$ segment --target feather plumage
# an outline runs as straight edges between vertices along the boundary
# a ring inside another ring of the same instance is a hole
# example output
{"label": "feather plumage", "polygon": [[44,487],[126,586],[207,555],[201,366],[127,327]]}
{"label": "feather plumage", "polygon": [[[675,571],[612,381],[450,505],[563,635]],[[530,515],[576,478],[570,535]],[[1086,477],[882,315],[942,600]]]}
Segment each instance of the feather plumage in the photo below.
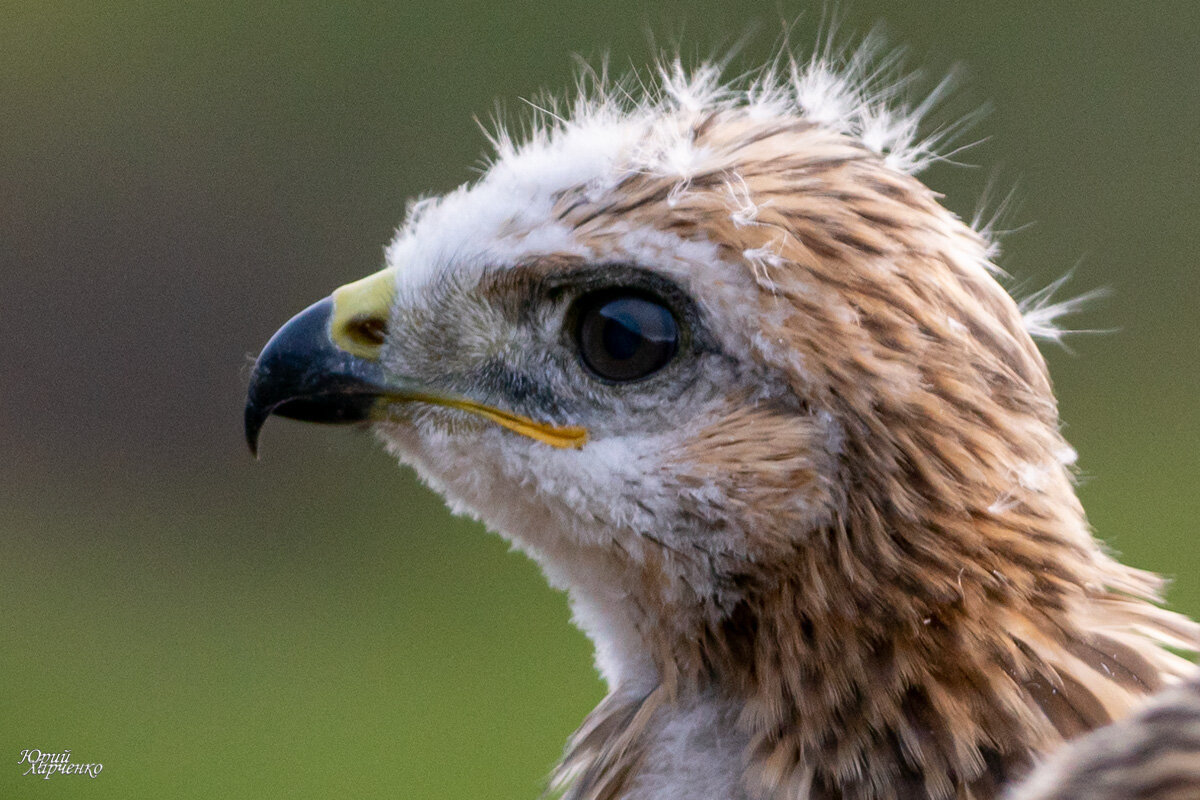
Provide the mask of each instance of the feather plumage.
{"label": "feather plumage", "polygon": [[1200,796],[1200,677],[1196,677],[1185,686],[1173,688],[1130,717],[1091,734],[1063,749],[1042,766],[1021,786],[1006,796],[1013,800],[1192,800]]}
{"label": "feather plumage", "polygon": [[[1031,334],[1057,338],[1059,307],[1036,295],[1024,312],[997,280],[996,243],[946,210],[914,174],[935,159],[955,125],[922,137],[921,121],[945,88],[906,105],[912,84],[874,42],[842,56],[827,48],[808,61],[782,56],[764,70],[726,83],[714,64],[687,71],[672,61],[636,86],[592,74],[574,104],[545,106],[521,141],[500,130],[493,160],[478,182],[415,204],[387,254],[396,289],[379,355],[380,370],[558,425],[589,426],[586,447],[559,451],[437,407],[413,403],[376,426],[385,443],[461,510],[478,516],[540,562],[552,583],[569,591],[577,623],[596,641],[598,664],[612,691],[572,739],[553,785],[572,800],[667,800],[706,796],[738,800],[990,800],[1065,740],[1124,717],[1189,667],[1167,648],[1194,648],[1198,627],[1161,606],[1160,579],[1119,563],[1093,538],[1073,487],[1074,452],[1063,439],[1048,372]],[[693,338],[679,344],[691,360],[659,381],[618,388],[580,372],[561,297],[623,282],[660,288]]]}
{"label": "feather plumage", "polygon": [[[677,463],[694,465],[693,482],[717,484],[720,509],[694,509],[700,516],[736,517],[754,534],[752,558],[699,557],[736,600],[729,608],[707,596],[662,609],[654,560],[633,566],[654,589],[634,597],[645,613],[661,683],[645,696],[604,704],[575,739],[558,778],[574,798],[634,797],[651,719],[664,703],[715,690],[741,707],[737,725],[749,738],[747,796],[831,798],[988,797],[1065,739],[1117,719],[1182,672],[1186,664],[1159,645],[1192,646],[1196,628],[1159,607],[1158,579],[1116,563],[1093,541],[1073,491],[1070,447],[1062,440],[1048,375],[1029,334],[1058,338],[1057,317],[1074,306],[1048,307],[1036,296],[1024,314],[993,278],[992,243],[939,206],[933,193],[911,177],[935,152],[911,134],[924,104],[909,112],[878,104],[894,93],[872,86],[861,50],[839,75],[821,58],[734,88],[719,84],[708,67],[687,78],[676,67],[661,73],[660,90],[615,111],[608,95],[578,104],[571,120],[556,116],[522,148],[503,142],[499,164],[516,163],[596,125],[631,126],[638,131],[625,168],[608,171],[608,183],[556,193],[551,217],[566,224],[584,252],[604,253],[632,228],[712,243],[719,258],[760,290],[739,313],[758,322],[754,355],[794,380],[793,390],[841,421],[835,471],[812,464],[814,449],[793,408],[747,407],[736,398],[716,425],[689,437]],[[889,140],[871,136],[875,124],[905,133]]]}

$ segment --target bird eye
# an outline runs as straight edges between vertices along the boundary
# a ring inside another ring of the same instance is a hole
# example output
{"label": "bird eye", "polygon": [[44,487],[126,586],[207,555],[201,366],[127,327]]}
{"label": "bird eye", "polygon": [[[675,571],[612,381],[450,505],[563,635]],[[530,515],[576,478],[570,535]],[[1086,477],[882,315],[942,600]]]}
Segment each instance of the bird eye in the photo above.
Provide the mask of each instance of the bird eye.
{"label": "bird eye", "polygon": [[582,360],[587,369],[602,379],[615,382],[628,382],[645,378],[661,369],[671,361],[679,349],[679,327],[671,310],[655,297],[626,288],[588,293],[577,302],[576,338]]}

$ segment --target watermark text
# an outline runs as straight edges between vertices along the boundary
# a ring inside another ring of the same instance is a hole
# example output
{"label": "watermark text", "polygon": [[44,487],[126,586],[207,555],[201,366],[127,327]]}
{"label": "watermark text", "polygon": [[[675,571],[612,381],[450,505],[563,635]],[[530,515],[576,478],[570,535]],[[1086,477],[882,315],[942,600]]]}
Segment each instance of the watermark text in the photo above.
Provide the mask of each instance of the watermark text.
{"label": "watermark text", "polygon": [[22,775],[29,776],[39,776],[46,780],[56,774],[67,775],[86,775],[91,778],[96,778],[103,769],[103,765],[99,763],[75,763],[71,761],[71,753],[69,749],[56,753],[46,752],[35,749],[26,749],[21,751],[18,763],[30,765]]}

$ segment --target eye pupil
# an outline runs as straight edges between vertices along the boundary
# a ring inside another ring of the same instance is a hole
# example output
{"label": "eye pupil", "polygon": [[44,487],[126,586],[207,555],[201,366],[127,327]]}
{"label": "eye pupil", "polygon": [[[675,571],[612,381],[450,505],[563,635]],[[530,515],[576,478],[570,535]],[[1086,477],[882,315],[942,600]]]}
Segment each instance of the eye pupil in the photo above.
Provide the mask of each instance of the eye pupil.
{"label": "eye pupil", "polygon": [[617,301],[599,310],[599,314],[604,318],[602,333],[603,344],[609,356],[617,360],[627,360],[636,356],[638,349],[643,343],[642,327],[635,315],[627,310],[616,308],[623,301]]}
{"label": "eye pupil", "polygon": [[577,336],[581,356],[585,366],[600,378],[616,382],[628,382],[647,377],[667,365],[678,351],[679,331],[674,315],[663,303],[655,298],[627,290],[610,290],[586,295],[580,299]]}

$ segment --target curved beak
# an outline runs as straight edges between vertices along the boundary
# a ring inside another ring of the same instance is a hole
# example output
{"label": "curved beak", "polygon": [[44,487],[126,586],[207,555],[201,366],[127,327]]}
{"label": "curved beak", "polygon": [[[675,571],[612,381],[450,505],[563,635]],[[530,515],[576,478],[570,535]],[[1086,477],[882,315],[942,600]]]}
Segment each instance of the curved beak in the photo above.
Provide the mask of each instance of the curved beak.
{"label": "curved beak", "polygon": [[360,358],[337,347],[329,335],[333,306],[333,298],[326,298],[297,314],[272,337],[256,361],[250,381],[244,419],[246,440],[251,452],[257,455],[257,444],[260,432],[268,417],[273,414],[294,419],[334,424],[359,422],[369,419],[371,410],[383,392],[381,371],[377,363]]}
{"label": "curved beak", "polygon": [[271,338],[257,359],[251,377],[244,417],[246,441],[252,453],[257,454],[257,442],[262,427],[271,414],[300,420],[330,424],[362,422],[370,419],[380,398],[417,389],[405,381],[385,380],[377,359],[386,329],[388,313],[394,293],[394,272],[385,270],[341,288],[293,317]]}
{"label": "curved beak", "polygon": [[256,361],[252,372],[244,415],[245,437],[251,453],[256,455],[260,430],[271,415],[327,424],[355,423],[385,418],[388,406],[400,402],[426,402],[472,412],[511,430],[557,447],[576,448],[586,443],[587,431],[583,428],[550,425],[461,397],[439,392],[405,377],[385,374],[377,359],[387,332],[388,316],[394,295],[394,271],[385,270],[339,289],[293,317],[272,336]]}

